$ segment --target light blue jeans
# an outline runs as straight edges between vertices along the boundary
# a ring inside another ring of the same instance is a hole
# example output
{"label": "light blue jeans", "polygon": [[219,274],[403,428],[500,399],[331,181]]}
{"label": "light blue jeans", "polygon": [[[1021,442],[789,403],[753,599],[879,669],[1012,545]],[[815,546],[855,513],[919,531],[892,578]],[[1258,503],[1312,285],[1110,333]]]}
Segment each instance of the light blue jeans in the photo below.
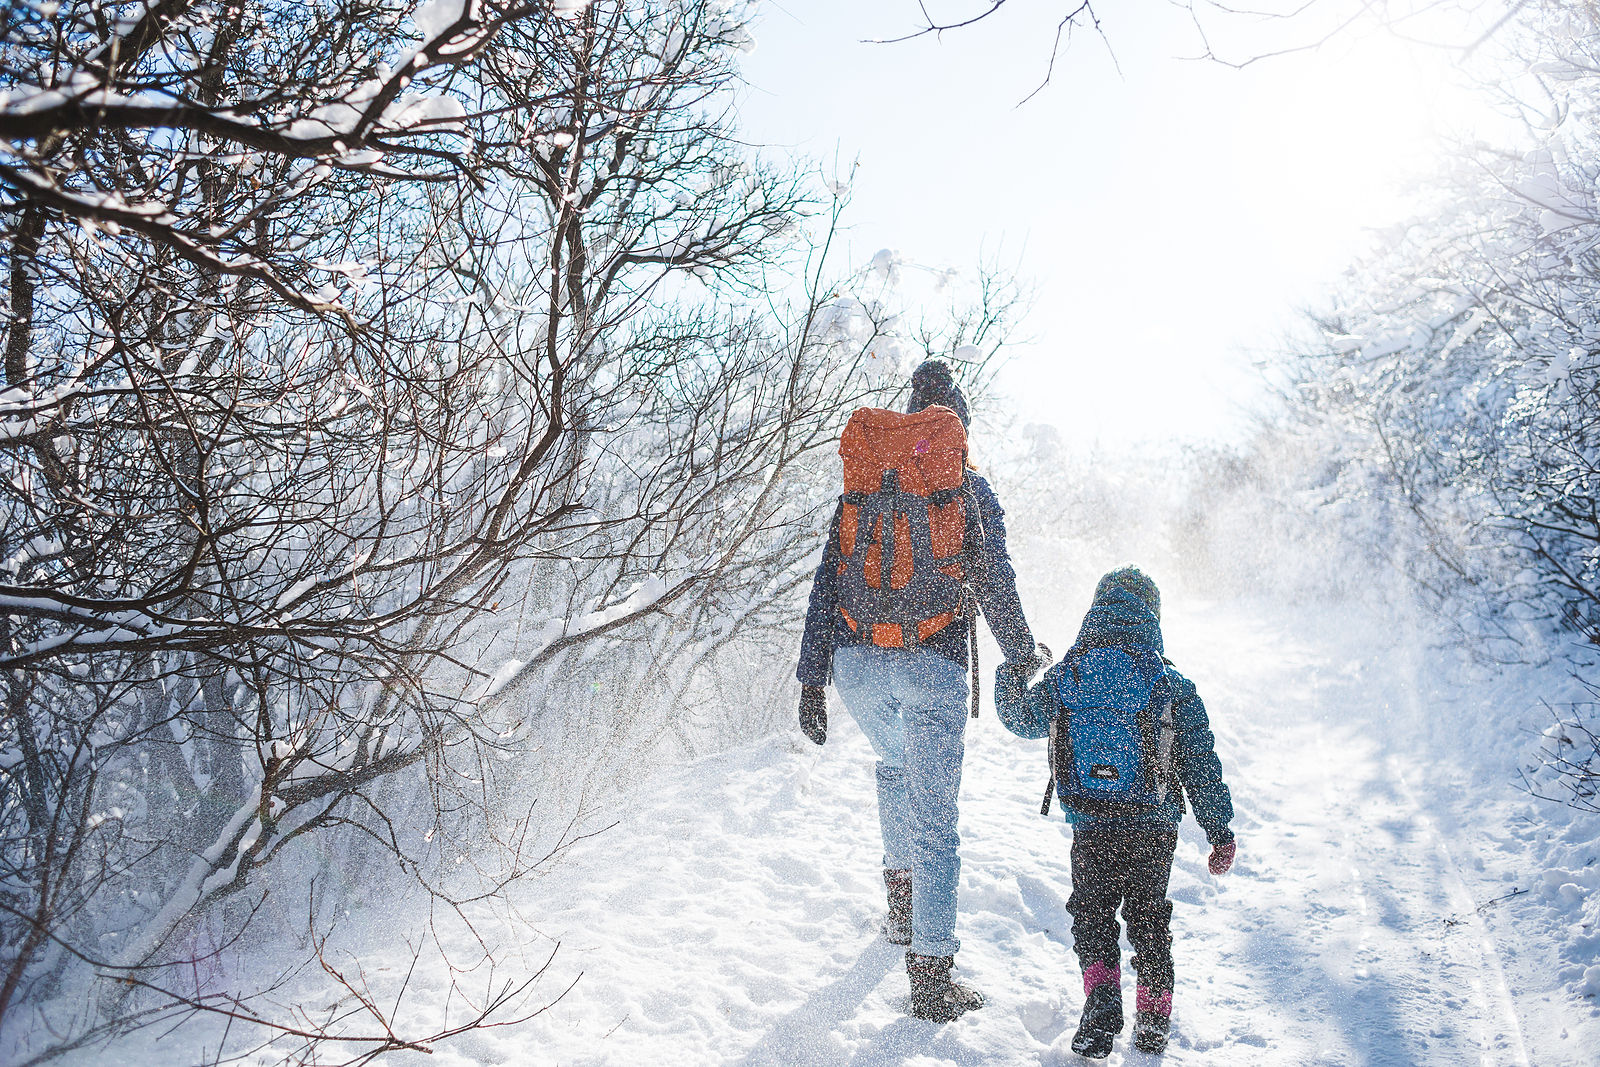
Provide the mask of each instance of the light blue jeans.
{"label": "light blue jeans", "polygon": [[913,952],[930,956],[951,956],[961,945],[955,935],[959,870],[958,800],[964,751],[968,688],[963,668],[932,651],[889,649],[859,644],[838,649],[833,658],[833,685],[879,757],[876,767],[878,803],[886,869],[911,869],[913,880]]}

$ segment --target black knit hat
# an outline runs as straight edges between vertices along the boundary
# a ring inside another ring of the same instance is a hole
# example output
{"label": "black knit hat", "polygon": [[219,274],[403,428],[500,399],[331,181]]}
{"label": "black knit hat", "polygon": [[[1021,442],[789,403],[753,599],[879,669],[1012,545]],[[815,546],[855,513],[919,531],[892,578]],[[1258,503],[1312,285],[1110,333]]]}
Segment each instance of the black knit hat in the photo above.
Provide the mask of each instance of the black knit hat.
{"label": "black knit hat", "polygon": [[1161,599],[1159,590],[1155,582],[1135,564],[1127,564],[1104,575],[1097,584],[1094,597],[1096,603],[1113,588],[1123,589],[1135,595],[1146,604],[1159,620],[1161,609]]}
{"label": "black knit hat", "polygon": [[942,360],[931,359],[924,362],[913,372],[911,397],[907,407],[908,413],[913,413],[933,405],[942,405],[954,411],[965,425],[971,424],[966,399],[954,380],[949,366]]}

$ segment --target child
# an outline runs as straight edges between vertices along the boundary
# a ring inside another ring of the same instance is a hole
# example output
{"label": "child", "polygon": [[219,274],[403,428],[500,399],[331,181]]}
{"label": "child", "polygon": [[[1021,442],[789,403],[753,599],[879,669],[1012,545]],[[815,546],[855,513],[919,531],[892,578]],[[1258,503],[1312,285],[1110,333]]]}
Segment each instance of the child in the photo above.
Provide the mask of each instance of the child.
{"label": "child", "polygon": [[1033,686],[1008,664],[997,671],[995,704],[1004,725],[1024,738],[1052,737],[1052,786],[1074,831],[1071,852],[1072,892],[1066,907],[1073,918],[1074,947],[1082,970],[1086,1002],[1071,1050],[1090,1059],[1107,1057],[1124,1024],[1120,983],[1119,904],[1135,954],[1131,962],[1138,974],[1134,1043],[1140,1051],[1159,1055],[1167,1045],[1174,978],[1167,888],[1186,791],[1212,848],[1208,866],[1215,876],[1226,872],[1234,859],[1233,810],[1204,707],[1193,685],[1161,657],[1160,593],[1152,579],[1130,564],[1103,576],[1074,647]]}

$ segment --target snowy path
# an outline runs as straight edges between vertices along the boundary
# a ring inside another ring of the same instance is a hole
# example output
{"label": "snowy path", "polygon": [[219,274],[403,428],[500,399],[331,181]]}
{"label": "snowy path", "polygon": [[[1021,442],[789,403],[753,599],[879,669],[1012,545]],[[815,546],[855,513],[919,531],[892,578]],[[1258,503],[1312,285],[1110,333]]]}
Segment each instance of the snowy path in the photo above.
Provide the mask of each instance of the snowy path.
{"label": "snowy path", "polygon": [[[695,764],[679,777],[633,798],[620,826],[583,845],[564,866],[521,892],[520,911],[537,933],[529,955],[561,942],[547,989],[583,977],[550,1012],[518,1027],[461,1038],[422,1063],[542,1063],[563,1065],[992,1065],[1081,1063],[1065,1050],[1083,1000],[1063,905],[1069,891],[1068,828],[1036,814],[1044,779],[1042,744],[1011,738],[988,710],[970,727],[962,803],[961,972],[988,995],[988,1007],[942,1028],[907,1018],[902,954],[875,934],[883,903],[869,747],[833,697],[833,736],[820,752],[794,735]],[[1462,853],[1418,800],[1428,768],[1412,762],[1385,724],[1415,712],[1405,655],[1341,634],[1311,645],[1233,610],[1171,608],[1167,650],[1206,698],[1239,815],[1240,861],[1222,881],[1206,874],[1202,833],[1186,820],[1172,877],[1178,982],[1169,1064],[1529,1065],[1493,935],[1473,910],[1473,895],[1450,857]],[[1158,1063],[1119,1044],[1109,1064]]]}

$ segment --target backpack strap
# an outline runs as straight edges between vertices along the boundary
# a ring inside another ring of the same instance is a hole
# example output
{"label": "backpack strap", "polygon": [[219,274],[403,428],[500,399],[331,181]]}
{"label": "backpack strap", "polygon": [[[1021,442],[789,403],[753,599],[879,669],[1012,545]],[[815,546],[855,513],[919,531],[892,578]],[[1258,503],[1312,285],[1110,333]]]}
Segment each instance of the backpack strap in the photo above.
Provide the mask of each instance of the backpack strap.
{"label": "backpack strap", "polygon": [[[969,655],[971,675],[970,687],[971,693],[971,708],[970,717],[974,719],[979,718],[980,700],[980,673],[978,653],[977,616],[976,604],[974,602],[968,612],[968,627]],[[969,589],[963,588],[963,602],[970,597]]]}
{"label": "backpack strap", "polygon": [[[1137,720],[1139,728],[1144,790],[1163,799],[1168,785],[1168,776],[1163,765],[1163,755],[1170,752],[1170,699],[1163,708],[1159,706],[1164,690],[1162,683],[1165,671],[1164,658],[1151,651],[1158,664],[1151,680],[1150,698],[1145,707],[1138,713]],[[1146,670],[1150,660],[1145,659]]]}
{"label": "backpack strap", "polygon": [[960,614],[967,615],[968,625],[969,659],[971,667],[971,718],[978,719],[980,707],[980,674],[978,654],[977,619],[980,611],[973,583],[974,560],[980,558],[978,554],[985,539],[982,517],[972,486],[970,472],[963,471],[962,484],[958,489],[938,491],[928,497],[930,507],[945,507],[959,495],[964,498],[963,521],[976,536],[969,537],[964,534],[961,554],[963,558]]}
{"label": "backpack strap", "polygon": [[1053,717],[1050,725],[1047,746],[1047,760],[1050,772],[1040,811],[1041,816],[1048,816],[1053,798],[1056,790],[1056,766],[1055,759],[1056,735],[1058,719]]}
{"label": "backpack strap", "polygon": [[[1064,725],[1069,728],[1071,709],[1061,704],[1059,694],[1052,691],[1052,697],[1060,707],[1051,718],[1047,744],[1047,761],[1050,773],[1040,812],[1041,816],[1048,816],[1055,791],[1059,770],[1056,757],[1058,745],[1062,736],[1059,732]],[[1062,659],[1072,673],[1075,687],[1081,685],[1077,661],[1083,650],[1075,644],[1065,652]],[[1064,738],[1070,749],[1071,741],[1069,732]],[[1066,724],[1062,723],[1063,715],[1068,720]]]}
{"label": "backpack strap", "polygon": [[1162,770],[1166,776],[1168,789],[1176,793],[1180,818],[1187,813],[1184,788],[1177,772],[1176,761],[1176,725],[1174,720],[1175,703],[1170,696],[1166,703],[1163,716],[1163,741],[1165,747],[1160,757]]}
{"label": "backpack strap", "polygon": [[986,547],[986,532],[984,528],[982,512],[979,506],[973,485],[971,471],[964,471],[961,487],[957,490],[950,491],[952,500],[957,492],[962,496],[965,502],[964,510],[969,517],[966,521],[970,532],[976,536],[964,538],[963,554],[971,557]]}
{"label": "backpack strap", "polygon": [[[1153,716],[1157,739],[1153,762],[1163,800],[1172,790],[1177,792],[1179,812],[1180,817],[1187,812],[1180,781],[1177,776],[1175,763],[1176,729],[1174,720],[1175,702],[1169,686],[1165,686],[1165,670],[1157,679],[1152,693],[1151,710],[1154,711],[1157,701],[1161,701],[1159,713]],[[1165,667],[1172,667],[1171,661],[1162,656],[1161,661]],[[1165,689],[1165,700],[1161,699]]]}
{"label": "backpack strap", "polygon": [[[1052,800],[1056,793],[1058,774],[1056,755],[1059,738],[1058,732],[1062,727],[1061,719],[1063,708],[1058,708],[1057,712],[1051,717],[1047,740],[1047,763],[1049,770],[1049,777],[1040,810],[1041,816],[1048,816]],[[1052,697],[1059,706],[1060,700],[1052,691]]]}
{"label": "backpack strap", "polygon": [[1158,773],[1157,763],[1160,744],[1159,729],[1155,720],[1154,697],[1137,715],[1140,738],[1140,758],[1143,771],[1143,788],[1149,793],[1158,793],[1165,786],[1164,777]]}

